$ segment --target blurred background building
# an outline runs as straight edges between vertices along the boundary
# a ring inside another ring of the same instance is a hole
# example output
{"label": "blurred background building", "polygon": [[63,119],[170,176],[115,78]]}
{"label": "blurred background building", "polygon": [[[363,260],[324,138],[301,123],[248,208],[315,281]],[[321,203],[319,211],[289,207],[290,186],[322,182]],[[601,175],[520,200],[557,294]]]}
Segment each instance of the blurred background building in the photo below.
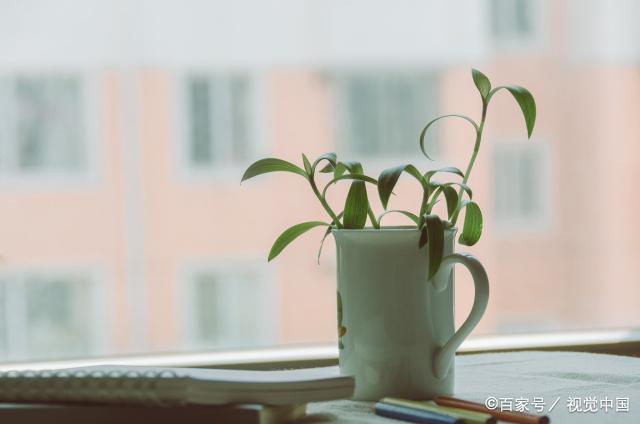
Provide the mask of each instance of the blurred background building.
{"label": "blurred background building", "polygon": [[[292,174],[267,176],[239,185],[245,167],[259,157],[274,156],[300,163],[302,151],[310,157],[333,150],[343,159],[360,160],[373,177],[388,166],[411,162],[423,170],[444,164],[465,168],[475,135],[462,121],[441,122],[427,142],[437,161],[431,163],[419,153],[418,134],[426,122],[444,112],[479,116],[480,104],[469,70],[478,67],[497,85],[515,83],[529,88],[538,103],[538,120],[532,141],[527,141],[523,119],[514,100],[504,93],[492,100],[484,143],[470,183],[485,215],[485,232],[479,245],[467,249],[484,261],[491,279],[491,305],[476,334],[638,326],[640,322],[640,238],[638,184],[640,180],[640,4],[632,0],[466,0],[462,1],[382,0],[155,1],[93,0],[0,0],[0,360],[43,359],[129,353],[237,348],[336,341],[334,243],[329,239],[319,265],[315,261],[322,230],[305,234],[272,263],[266,263],[267,250],[282,230],[298,222],[327,218],[303,179]],[[403,178],[391,206],[418,209],[418,187]],[[463,270],[458,271],[457,319],[462,321],[471,305],[472,289]],[[332,191],[331,203],[343,202],[346,185]],[[387,224],[404,222],[390,215]]]}

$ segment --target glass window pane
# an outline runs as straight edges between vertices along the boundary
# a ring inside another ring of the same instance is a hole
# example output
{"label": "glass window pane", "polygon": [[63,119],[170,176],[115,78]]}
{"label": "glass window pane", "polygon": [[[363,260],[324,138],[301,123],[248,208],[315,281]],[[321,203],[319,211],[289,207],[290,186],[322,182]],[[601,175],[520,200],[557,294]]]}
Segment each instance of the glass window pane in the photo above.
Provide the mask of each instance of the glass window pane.
{"label": "glass window pane", "polygon": [[230,82],[231,96],[232,132],[232,160],[237,161],[244,161],[248,159],[250,154],[251,120],[251,104],[249,96],[249,87],[247,79],[243,77],[233,77]]}
{"label": "glass window pane", "polygon": [[530,32],[532,30],[531,26],[531,14],[530,5],[528,4],[528,0],[515,0],[514,3],[515,13],[514,25],[518,34],[522,37],[526,37]]}
{"label": "glass window pane", "polygon": [[188,79],[189,105],[187,112],[190,125],[190,163],[197,167],[205,169],[213,169],[220,168],[229,163],[236,164],[244,164],[251,155],[255,144],[257,144],[255,128],[256,124],[255,108],[253,104],[252,87],[249,77],[225,73]]}
{"label": "glass window pane", "polygon": [[539,0],[491,0],[490,5],[491,28],[494,39],[501,42],[511,43],[531,38],[535,29],[533,20],[534,16],[534,8],[539,6]]}
{"label": "glass window pane", "polygon": [[81,92],[79,82],[72,78],[17,78],[15,85],[16,146],[17,164],[20,170],[26,172],[59,171],[65,172],[82,170],[85,165],[83,114],[80,98]]}
{"label": "glass window pane", "polygon": [[419,85],[397,77],[392,77],[384,80],[384,113],[379,117],[382,121],[382,128],[384,132],[384,141],[380,151],[395,152],[405,152],[412,151],[415,146],[416,134],[419,132],[416,118],[420,111],[420,107],[418,99],[422,94]]}
{"label": "glass window pane", "polygon": [[213,143],[214,141],[212,136],[211,127],[212,108],[210,96],[210,86],[208,81],[203,78],[191,78],[188,84],[190,131],[190,158],[192,163],[196,165],[207,164],[211,162],[214,158]]}
{"label": "glass window pane", "polygon": [[[419,133],[430,117],[434,116],[438,109],[437,78],[403,74],[396,75],[382,73],[377,76],[348,76],[343,86],[346,92],[339,95],[339,100],[346,96],[346,108],[337,108],[345,113],[341,118],[348,130],[344,137],[344,145],[348,151],[370,157],[385,154],[393,156],[406,156],[414,152]],[[430,153],[437,152],[437,128],[433,127],[429,134]]]}
{"label": "glass window pane", "polygon": [[18,163],[21,169],[37,169],[46,166],[45,152],[46,148],[46,109],[45,86],[43,81],[21,79],[16,82],[17,124]]}
{"label": "glass window pane", "polygon": [[268,293],[271,291],[257,275],[240,271],[212,271],[200,273],[195,278],[193,284],[193,300],[194,308],[188,311],[193,314],[195,330],[195,345],[208,348],[254,347],[274,342],[270,336],[273,332],[268,325],[274,321],[270,315],[274,312],[269,304],[271,297]]}
{"label": "glass window pane", "polygon": [[38,279],[25,280],[25,309],[24,326],[26,333],[26,351],[30,353],[31,359],[84,355],[88,354],[91,328],[90,311],[90,295],[87,282],[68,279]]}
{"label": "glass window pane", "polygon": [[494,157],[494,179],[495,191],[494,206],[498,223],[507,223],[511,225],[517,224],[523,227],[540,222],[543,218],[544,209],[543,204],[543,196],[549,196],[543,185],[545,177],[544,173],[546,168],[542,163],[543,157],[539,148],[533,147],[523,142],[515,143],[496,143]]}
{"label": "glass window pane", "polygon": [[534,217],[539,210],[539,204],[540,200],[538,197],[539,188],[537,185],[536,177],[540,174],[541,170],[537,165],[537,155],[533,152],[526,152],[521,156],[519,165],[521,182],[519,189],[522,208],[522,215],[528,217]]}
{"label": "glass window pane", "polygon": [[379,109],[380,109],[379,88],[378,84],[374,79],[368,78],[355,78],[347,80],[346,84],[347,108],[346,112],[347,140],[346,147],[354,153],[367,153],[380,151],[382,143],[379,126],[380,122]]}
{"label": "glass window pane", "polygon": [[220,298],[222,294],[218,288],[216,279],[211,274],[205,274],[197,277],[195,284],[194,297],[196,304],[193,312],[196,319],[196,337],[203,343],[209,345],[216,345],[219,341],[221,337],[221,329],[224,324],[223,312],[220,303],[225,300]]}

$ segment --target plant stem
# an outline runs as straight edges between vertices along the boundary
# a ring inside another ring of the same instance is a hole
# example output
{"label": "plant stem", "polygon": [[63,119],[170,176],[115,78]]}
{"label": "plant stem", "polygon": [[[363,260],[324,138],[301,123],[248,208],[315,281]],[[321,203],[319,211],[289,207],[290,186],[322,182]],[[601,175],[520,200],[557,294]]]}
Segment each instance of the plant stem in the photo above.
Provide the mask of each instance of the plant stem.
{"label": "plant stem", "polygon": [[[463,178],[462,184],[466,185],[480,148],[482,137],[483,128],[485,123],[489,100],[490,99],[483,100],[483,104],[481,120],[478,128],[476,132],[476,138],[472,155]],[[455,212],[452,218],[452,224],[455,225],[460,211],[459,207],[462,202],[462,197],[464,193],[464,189],[460,187],[458,194],[458,204]]]}
{"label": "plant stem", "polygon": [[329,214],[337,228],[339,229],[343,228],[342,224],[340,223],[339,219],[326,201],[322,196],[319,191],[316,185],[312,174],[309,178],[310,184],[314,193],[324,208],[327,213]]}
{"label": "plant stem", "polygon": [[368,215],[370,220],[372,224],[375,229],[379,229],[380,227],[380,226],[374,215],[370,205],[367,206],[368,210]]}
{"label": "plant stem", "polygon": [[428,201],[430,193],[429,192],[425,187],[423,190],[423,196],[420,209],[419,215],[419,219],[418,228],[422,228],[422,227],[424,223],[424,216],[427,210]]}

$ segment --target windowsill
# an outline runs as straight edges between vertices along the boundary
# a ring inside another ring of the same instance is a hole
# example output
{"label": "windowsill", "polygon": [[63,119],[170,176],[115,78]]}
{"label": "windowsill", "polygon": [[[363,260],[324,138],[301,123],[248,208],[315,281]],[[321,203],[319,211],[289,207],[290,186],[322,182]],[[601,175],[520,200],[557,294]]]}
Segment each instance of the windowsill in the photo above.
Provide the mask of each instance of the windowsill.
{"label": "windowsill", "polygon": [[[246,350],[236,350],[209,352],[140,355],[89,358],[72,360],[4,363],[0,365],[0,371],[23,369],[50,369],[109,364],[156,366],[168,366],[236,368],[258,369],[324,366],[337,364],[338,348],[334,343],[320,345],[294,346]],[[632,356],[640,356],[640,330],[604,330],[598,331],[540,333],[515,335],[481,336],[472,337],[465,341],[459,350],[459,354],[536,350],[556,350],[614,354]]]}

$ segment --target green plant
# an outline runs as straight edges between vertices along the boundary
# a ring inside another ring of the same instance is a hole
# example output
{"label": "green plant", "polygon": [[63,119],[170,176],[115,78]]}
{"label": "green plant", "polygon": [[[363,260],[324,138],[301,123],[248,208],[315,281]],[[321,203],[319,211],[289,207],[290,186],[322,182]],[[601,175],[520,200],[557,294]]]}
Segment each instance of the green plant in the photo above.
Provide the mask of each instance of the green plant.
{"label": "green plant", "polygon": [[[273,172],[288,172],[297,174],[306,179],[315,195],[329,216],[330,222],[312,221],[294,225],[283,232],[274,243],[268,257],[269,261],[276,257],[285,247],[302,234],[316,227],[327,227],[323,241],[333,228],[342,229],[363,229],[368,220],[375,229],[380,228],[380,222],[387,213],[399,213],[409,218],[421,232],[419,243],[420,248],[427,245],[430,266],[429,278],[436,273],[442,260],[445,229],[456,225],[460,215],[464,212],[464,223],[459,239],[460,244],[473,246],[481,238],[483,223],[481,209],[473,199],[473,194],[468,182],[480,148],[489,105],[494,95],[501,90],[505,90],[513,96],[520,108],[524,117],[528,138],[532,135],[536,118],[536,105],[533,97],[527,89],[515,85],[492,87],[488,78],[478,70],[472,68],[472,78],[482,100],[482,111],[479,123],[466,115],[450,114],[437,117],[426,124],[419,137],[420,150],[430,160],[425,144],[427,132],[435,122],[445,118],[456,118],[464,120],[475,129],[475,141],[472,154],[464,172],[452,166],[421,172],[413,164],[404,164],[384,170],[377,179],[367,176],[359,162],[339,161],[335,153],[326,153],[318,157],[312,164],[303,153],[302,158],[303,167],[275,158],[262,159],[252,164],[244,173],[242,181],[263,174]],[[422,197],[418,213],[402,210],[386,210],[394,189],[402,173],[406,173],[418,181],[422,189]],[[326,200],[326,193],[331,186],[342,180],[352,180],[342,212],[336,213]],[[384,212],[377,217],[373,213],[366,189],[366,183],[376,185]],[[444,198],[448,218],[443,219],[432,211],[435,205]],[[460,177],[460,181],[439,182],[432,179],[437,173]],[[318,173],[332,174],[329,180],[320,191],[316,178]]]}

